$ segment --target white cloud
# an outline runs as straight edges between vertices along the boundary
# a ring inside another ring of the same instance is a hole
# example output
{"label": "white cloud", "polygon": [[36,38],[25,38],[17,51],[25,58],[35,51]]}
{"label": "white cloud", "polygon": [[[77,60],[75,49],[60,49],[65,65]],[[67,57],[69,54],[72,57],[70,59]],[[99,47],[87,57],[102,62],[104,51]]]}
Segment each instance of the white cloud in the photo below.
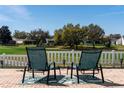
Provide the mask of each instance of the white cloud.
{"label": "white cloud", "polygon": [[0,21],[13,21],[11,18],[5,15],[0,14]]}
{"label": "white cloud", "polygon": [[31,16],[28,10],[23,6],[18,6],[12,5],[14,6],[8,6],[9,11],[14,13],[14,14],[19,16],[17,17],[20,17],[26,19],[31,19]]}
{"label": "white cloud", "polygon": [[124,14],[124,11],[118,11],[114,12],[107,13],[96,15],[97,16],[101,16],[99,17],[106,16],[119,15]]}
{"label": "white cloud", "polygon": [[28,10],[25,6],[17,5],[19,6],[14,5],[12,6],[0,6],[0,12],[1,10],[0,17],[0,21],[8,21],[21,20],[31,20],[32,18],[30,12]]}

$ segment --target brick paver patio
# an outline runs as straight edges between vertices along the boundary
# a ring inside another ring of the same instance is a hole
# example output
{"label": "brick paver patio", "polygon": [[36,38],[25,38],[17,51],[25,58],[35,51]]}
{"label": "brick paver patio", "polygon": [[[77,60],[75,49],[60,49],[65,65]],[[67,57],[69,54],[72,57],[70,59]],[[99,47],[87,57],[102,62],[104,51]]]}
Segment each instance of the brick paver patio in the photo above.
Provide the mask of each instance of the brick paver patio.
{"label": "brick paver patio", "polygon": [[[124,69],[103,69],[104,73],[105,81],[108,81],[104,83],[105,84],[101,83],[98,84],[94,83],[78,84],[74,83],[76,84],[70,84],[56,85],[58,84],[53,85],[49,85],[41,83],[35,84],[23,84],[21,83],[22,77],[23,72],[22,69],[0,69],[0,87],[7,88],[90,88],[105,87],[124,87]],[[62,75],[66,75],[66,70],[63,69],[62,71]],[[101,78],[100,74],[101,76],[100,72],[99,74],[96,74],[95,76],[101,79]],[[36,75],[40,76],[44,75],[41,73],[36,73]],[[31,73],[27,73],[29,74],[25,74],[27,75],[31,75]],[[57,70],[57,75],[59,75],[58,71]],[[46,73],[45,74],[46,76]]]}

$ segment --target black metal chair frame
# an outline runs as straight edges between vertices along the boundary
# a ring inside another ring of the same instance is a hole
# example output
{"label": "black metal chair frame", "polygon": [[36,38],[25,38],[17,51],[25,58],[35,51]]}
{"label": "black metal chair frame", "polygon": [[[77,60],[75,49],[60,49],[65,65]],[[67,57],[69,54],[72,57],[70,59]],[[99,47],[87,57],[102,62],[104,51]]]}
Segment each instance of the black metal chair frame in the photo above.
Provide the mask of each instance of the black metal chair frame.
{"label": "black metal chair frame", "polygon": [[[93,70],[93,78],[95,74],[95,70],[97,70],[99,74],[99,70],[100,70],[102,79],[103,84],[104,82],[104,78],[102,66],[100,63],[98,68],[98,64],[101,54],[100,52],[100,55],[98,59],[96,64],[96,68],[94,69]],[[80,63],[81,61],[79,61],[79,65],[76,64],[76,69],[77,77],[77,81],[79,84],[79,71],[83,71],[92,70],[90,69],[79,69]],[[72,79],[73,72],[74,66],[73,68],[74,64],[75,63],[72,63],[71,70],[71,77]],[[81,60],[82,54],[85,52],[82,51],[80,59]],[[102,51],[103,50],[99,51],[102,52]]]}
{"label": "black metal chair frame", "polygon": [[[28,60],[28,65],[24,67],[24,70],[22,82],[23,84],[24,82],[26,71],[30,69],[32,72],[32,78],[34,78],[34,70],[36,70],[31,68],[31,63],[29,62],[31,62],[29,57],[28,48],[27,46],[26,48]],[[53,71],[54,69],[54,79],[56,79],[56,69],[55,62],[54,62],[50,64],[47,63],[49,62],[46,62],[46,67],[45,65],[46,69],[40,71],[43,71],[44,74],[44,71],[47,71],[48,75],[47,73],[47,85],[49,82],[50,69],[51,70],[50,68],[52,64],[54,67]],[[46,52],[46,51],[44,47],[45,55],[46,55]],[[47,56],[46,56],[46,60],[47,60]]]}

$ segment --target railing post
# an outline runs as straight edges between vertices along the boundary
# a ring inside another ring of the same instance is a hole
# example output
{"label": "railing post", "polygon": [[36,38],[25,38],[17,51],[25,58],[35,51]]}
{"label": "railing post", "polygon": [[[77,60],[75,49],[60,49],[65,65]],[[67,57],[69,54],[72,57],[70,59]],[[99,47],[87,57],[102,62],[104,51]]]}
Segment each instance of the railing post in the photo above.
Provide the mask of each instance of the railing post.
{"label": "railing post", "polygon": [[72,61],[74,64],[74,48],[72,51]]}
{"label": "railing post", "polygon": [[114,68],[115,66],[115,50],[112,50],[112,62]]}
{"label": "railing post", "polygon": [[2,54],[2,55],[1,65],[2,69],[5,61],[5,53]]}

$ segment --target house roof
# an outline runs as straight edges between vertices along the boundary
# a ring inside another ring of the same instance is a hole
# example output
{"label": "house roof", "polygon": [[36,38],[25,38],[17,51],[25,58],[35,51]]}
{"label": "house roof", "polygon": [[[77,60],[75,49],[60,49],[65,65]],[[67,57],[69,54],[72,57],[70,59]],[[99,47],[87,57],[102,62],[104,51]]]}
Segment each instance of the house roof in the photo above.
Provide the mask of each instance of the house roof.
{"label": "house roof", "polygon": [[13,40],[18,41],[36,41],[31,39],[26,38],[24,39],[12,38]]}
{"label": "house roof", "polygon": [[12,38],[12,40],[19,41],[24,41],[26,39],[24,39]]}
{"label": "house roof", "polygon": [[54,41],[54,39],[52,38],[50,39],[46,38],[46,41]]}

